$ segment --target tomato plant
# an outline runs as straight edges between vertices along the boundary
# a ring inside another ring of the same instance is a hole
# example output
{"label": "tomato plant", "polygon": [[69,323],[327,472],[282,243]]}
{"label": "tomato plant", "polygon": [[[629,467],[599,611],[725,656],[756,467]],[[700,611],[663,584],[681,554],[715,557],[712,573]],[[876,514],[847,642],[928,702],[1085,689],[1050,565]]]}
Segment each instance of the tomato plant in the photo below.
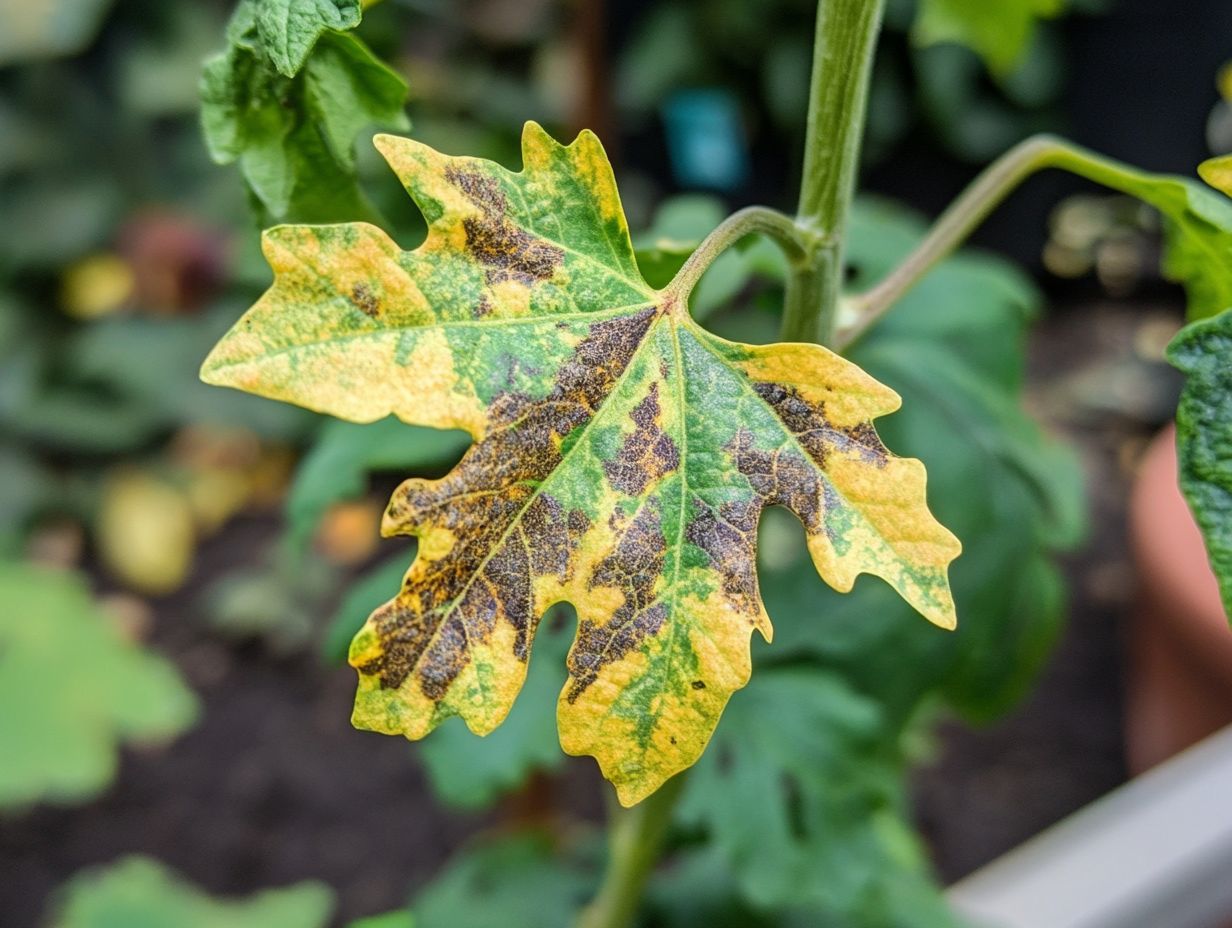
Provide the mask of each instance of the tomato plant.
{"label": "tomato plant", "polygon": [[[683,195],[639,211],[637,187],[588,128],[568,142],[526,120],[518,153],[477,132],[469,149],[406,117],[408,97],[464,91],[393,63],[357,29],[388,6],[357,0],[240,0],[200,79],[201,129],[214,162],[238,165],[273,281],[245,314],[229,301],[181,324],[186,342],[148,325],[161,348],[134,366],[120,325],[73,342],[80,376],[66,391],[95,405],[3,403],[3,425],[33,434],[77,435],[100,403],[122,411],[92,452],[128,447],[184,416],[217,417],[215,402],[249,400],[234,417],[295,440],[306,432],[306,412],[181,382],[186,359],[205,357],[201,379],[330,416],[297,468],[285,508],[289,529],[273,565],[280,600],[251,599],[264,574],[237,585],[228,613],[233,624],[302,644],[306,612],[319,606],[309,542],[328,515],[363,493],[371,472],[399,473],[380,532],[409,539],[355,581],[339,605],[323,650],[356,668],[355,726],[416,740],[435,796],[456,808],[483,809],[514,795],[517,824],[465,848],[402,910],[355,925],[439,926],[954,925],[909,814],[902,776],[941,707],[978,720],[1000,715],[1026,691],[1055,637],[1066,597],[1056,559],[1084,535],[1082,477],[1073,451],[1044,433],[1022,407],[1026,334],[1041,305],[1033,286],[1008,261],[962,248],[973,231],[1027,177],[1055,168],[1138,199],[1164,217],[1163,274],[1185,287],[1189,318],[1168,351],[1186,381],[1177,414],[1181,481],[1232,612],[1232,173],[1227,157],[1200,166],[1201,180],[1142,172],[1052,135],[1033,135],[1006,150],[930,225],[894,203],[857,194],[861,159],[897,130],[887,105],[903,75],[877,75],[881,30],[910,33],[912,78],[949,147],[983,157],[960,110],[1003,113],[1011,85],[1061,1],[819,0],[812,44],[763,42],[750,22],[787,4],[665,3],[617,76],[642,114],[659,105],[657,87],[707,74],[707,37],[748,33],[773,87],[807,86],[797,97],[767,91],[768,118],[803,127],[795,208],[746,207],[727,215],[714,197]],[[117,741],[166,738],[191,724],[197,704],[172,672],[119,634],[86,597],[30,569],[2,566],[0,584],[22,613],[44,615],[44,639],[8,614],[0,621],[0,649],[18,672],[0,680],[15,705],[53,659],[98,657],[86,681],[125,678],[104,705],[49,698],[7,718],[0,745],[38,744],[0,776],[1,802],[82,798],[107,784]],[[139,553],[171,554],[257,493],[194,464],[179,474],[112,479],[97,531],[111,570],[158,593],[183,582],[188,554],[148,567]],[[216,902],[151,861],[134,857],[68,884],[60,923],[88,928],[107,919],[325,924],[331,893],[311,882],[237,903]],[[550,797],[567,754],[591,756],[612,786],[605,840],[559,819]],[[106,257],[83,264],[65,292],[85,316],[133,285]],[[945,42],[969,46],[990,75],[961,73],[918,52]],[[69,46],[106,4],[83,4]],[[68,762],[48,746],[85,744]],[[748,67],[748,55],[729,54],[719,66]],[[1022,127],[998,118],[997,139]],[[24,342],[0,329],[0,350]]]}

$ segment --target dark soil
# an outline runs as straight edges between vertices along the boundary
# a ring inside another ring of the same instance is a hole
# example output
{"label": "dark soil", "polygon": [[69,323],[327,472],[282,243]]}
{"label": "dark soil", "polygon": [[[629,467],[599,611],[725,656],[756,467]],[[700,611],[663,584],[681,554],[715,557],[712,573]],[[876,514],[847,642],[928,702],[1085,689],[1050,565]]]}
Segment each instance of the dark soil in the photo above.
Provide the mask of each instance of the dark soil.
{"label": "dark soil", "polygon": [[[348,722],[355,677],[349,668],[325,669],[313,654],[281,659],[258,645],[235,646],[220,640],[194,606],[209,579],[251,562],[274,526],[242,520],[202,551],[193,585],[159,605],[152,643],[177,661],[205,704],[202,720],[193,731],[164,749],[126,753],[115,784],[102,798],[79,809],[38,808],[0,821],[0,911],[11,928],[38,925],[51,891],[80,868],[136,852],[154,855],[212,893],[237,894],[314,877],[337,889],[340,921],[400,906],[470,834],[493,820],[444,810],[433,801],[411,747],[400,740],[354,731]],[[942,726],[939,759],[914,777],[918,817],[944,879],[958,878],[1119,784],[1126,776],[1121,749],[1120,631],[1133,593],[1124,537],[1124,500],[1135,451],[1169,410],[1175,385],[1160,367],[1141,360],[1143,335],[1161,317],[1141,308],[1090,308],[1057,316],[1038,333],[1032,402],[1042,416],[1074,439],[1081,449],[1092,487],[1092,537],[1085,551],[1067,562],[1073,597],[1070,623],[1035,693],[1006,720],[978,732],[953,722]],[[572,762],[564,803],[594,815],[599,805],[589,760]],[[1113,402],[1085,407],[1087,399],[1109,392]]]}

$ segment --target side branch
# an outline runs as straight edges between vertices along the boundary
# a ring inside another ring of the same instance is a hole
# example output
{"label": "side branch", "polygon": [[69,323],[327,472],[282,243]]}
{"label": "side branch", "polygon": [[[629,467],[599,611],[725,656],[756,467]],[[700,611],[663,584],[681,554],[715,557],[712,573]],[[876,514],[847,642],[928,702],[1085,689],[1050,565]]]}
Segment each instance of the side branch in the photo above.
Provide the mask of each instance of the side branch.
{"label": "side branch", "polygon": [[858,339],[931,269],[960,246],[994,209],[1027,178],[1044,169],[1059,168],[1114,189],[1142,197],[1139,185],[1146,177],[1143,172],[1059,138],[1040,134],[1027,139],[1012,148],[983,171],[942,214],[916,248],[889,274],[875,286],[851,300],[851,321],[836,332],[835,347],[839,351]]}

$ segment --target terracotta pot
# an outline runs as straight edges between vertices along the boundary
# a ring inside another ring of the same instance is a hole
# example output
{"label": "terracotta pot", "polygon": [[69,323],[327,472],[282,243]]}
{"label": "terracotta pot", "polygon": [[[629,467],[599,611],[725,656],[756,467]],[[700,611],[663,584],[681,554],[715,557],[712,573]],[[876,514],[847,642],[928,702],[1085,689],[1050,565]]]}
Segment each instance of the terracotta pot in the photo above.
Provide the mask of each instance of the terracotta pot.
{"label": "terracotta pot", "polygon": [[1138,585],[1138,596],[1127,642],[1126,733],[1127,760],[1131,774],[1140,773],[1232,722],[1232,635],[1199,531],[1178,488],[1174,428],[1170,425],[1153,440],[1145,455],[1130,499],[1129,528]]}

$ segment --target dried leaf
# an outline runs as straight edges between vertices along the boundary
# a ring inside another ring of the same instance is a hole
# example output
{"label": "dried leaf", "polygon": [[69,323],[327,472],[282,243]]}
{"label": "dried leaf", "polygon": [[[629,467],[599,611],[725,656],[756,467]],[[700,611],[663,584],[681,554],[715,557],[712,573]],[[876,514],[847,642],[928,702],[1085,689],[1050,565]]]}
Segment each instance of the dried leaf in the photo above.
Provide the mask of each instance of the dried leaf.
{"label": "dried leaf", "polygon": [[580,620],[557,713],[562,745],[568,753],[592,753],[626,805],[638,801],[699,757],[730,695],[750,677],[749,633],[771,635],[754,568],[757,520],[764,506],[785,506],[802,521],[817,571],[837,590],[849,590],[860,572],[880,575],[927,618],[948,629],[956,623],[945,568],[960,546],[925,508],[923,466],[888,453],[870,422],[899,407],[899,396],[838,356],[816,345],[747,346],[717,338],[687,316],[687,294],[650,288],[639,275],[610,167],[596,138],[587,131],[566,148],[530,122],[523,137],[524,170],[517,174],[480,159],[448,157],[412,140],[381,135],[376,142],[430,222],[426,242],[409,254],[373,225],[278,227],[265,235],[276,283],[206,359],[203,378],[357,421],[373,421],[391,413],[410,423],[467,430],[476,442],[448,477],[404,482],[390,502],[382,530],[419,537],[419,553],[398,596],[375,612],[350,649],[361,678],[354,719],[358,726],[419,739],[452,714],[482,735],[502,722],[522,684],[538,619],[554,601],[573,602]]}

